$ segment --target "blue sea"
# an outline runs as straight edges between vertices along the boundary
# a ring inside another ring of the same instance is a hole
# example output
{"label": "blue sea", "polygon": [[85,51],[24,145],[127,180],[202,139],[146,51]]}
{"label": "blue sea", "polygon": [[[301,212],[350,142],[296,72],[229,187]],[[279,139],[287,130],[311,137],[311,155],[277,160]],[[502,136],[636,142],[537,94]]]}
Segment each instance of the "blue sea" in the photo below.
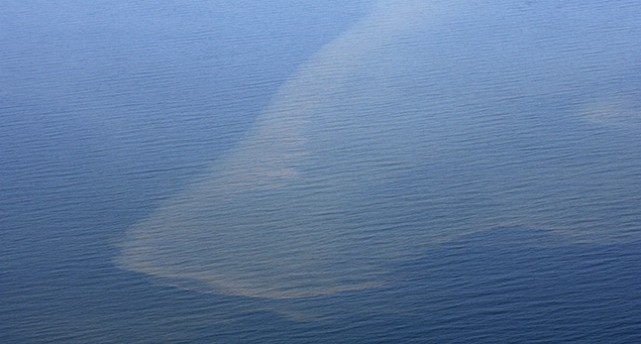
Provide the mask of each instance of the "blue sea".
{"label": "blue sea", "polygon": [[0,343],[641,343],[641,39],[641,2],[633,0],[504,1],[440,0],[227,1],[3,0],[0,4]]}

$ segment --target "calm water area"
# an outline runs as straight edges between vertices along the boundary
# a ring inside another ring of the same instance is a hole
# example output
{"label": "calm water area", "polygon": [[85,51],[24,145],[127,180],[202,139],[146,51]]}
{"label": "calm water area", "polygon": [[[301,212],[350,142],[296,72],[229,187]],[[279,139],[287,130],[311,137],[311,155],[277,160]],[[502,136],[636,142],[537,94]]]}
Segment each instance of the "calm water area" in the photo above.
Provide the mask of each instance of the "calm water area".
{"label": "calm water area", "polygon": [[338,0],[327,2],[300,0],[159,2],[6,0],[0,1],[0,343],[641,343],[641,38],[641,2],[631,0],[505,1]]}

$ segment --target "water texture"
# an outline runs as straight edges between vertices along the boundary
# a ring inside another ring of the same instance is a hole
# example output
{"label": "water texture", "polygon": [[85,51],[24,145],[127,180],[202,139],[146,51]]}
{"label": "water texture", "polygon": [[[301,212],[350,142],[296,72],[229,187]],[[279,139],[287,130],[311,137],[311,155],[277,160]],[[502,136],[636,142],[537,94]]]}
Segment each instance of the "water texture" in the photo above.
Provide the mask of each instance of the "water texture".
{"label": "water texture", "polygon": [[354,343],[641,342],[641,236],[641,21],[638,1],[417,1],[216,1],[147,3],[7,0],[0,5],[0,208],[0,343],[78,343],[163,342]]}

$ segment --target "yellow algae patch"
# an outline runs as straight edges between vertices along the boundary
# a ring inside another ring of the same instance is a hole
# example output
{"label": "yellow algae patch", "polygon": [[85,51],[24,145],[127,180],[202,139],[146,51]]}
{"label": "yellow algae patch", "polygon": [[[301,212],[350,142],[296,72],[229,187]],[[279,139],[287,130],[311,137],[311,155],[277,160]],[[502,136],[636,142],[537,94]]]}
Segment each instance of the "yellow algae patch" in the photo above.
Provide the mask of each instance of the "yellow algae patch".
{"label": "yellow algae patch", "polygon": [[323,47],[313,56],[278,90],[271,103],[258,118],[246,138],[214,166],[206,177],[192,184],[163,204],[146,218],[131,227],[121,245],[121,254],[116,261],[122,268],[176,281],[194,281],[214,292],[265,298],[290,298],[314,296],[361,289],[381,285],[384,272],[377,261],[363,258],[375,250],[366,239],[354,233],[342,210],[348,205],[335,170],[314,173],[314,166],[325,166],[318,160],[315,142],[309,140],[306,134],[313,126],[312,119],[323,115],[333,100],[349,98],[350,90],[343,89],[353,70],[367,61],[369,55],[423,22],[430,11],[422,1],[381,1],[374,10],[349,30]]}

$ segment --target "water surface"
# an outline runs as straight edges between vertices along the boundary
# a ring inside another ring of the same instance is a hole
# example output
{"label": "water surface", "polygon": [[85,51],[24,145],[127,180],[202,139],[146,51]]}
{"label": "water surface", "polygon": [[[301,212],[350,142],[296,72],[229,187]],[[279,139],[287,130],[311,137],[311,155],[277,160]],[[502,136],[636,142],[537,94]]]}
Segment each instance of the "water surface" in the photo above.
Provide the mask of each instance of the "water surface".
{"label": "water surface", "polygon": [[413,342],[560,342],[634,342],[640,339],[639,299],[641,198],[641,42],[640,6],[632,1],[506,2],[489,5],[474,1],[380,1],[320,3],[283,1],[143,4],[8,1],[0,6],[1,80],[0,101],[0,243],[0,338],[4,342]]}

